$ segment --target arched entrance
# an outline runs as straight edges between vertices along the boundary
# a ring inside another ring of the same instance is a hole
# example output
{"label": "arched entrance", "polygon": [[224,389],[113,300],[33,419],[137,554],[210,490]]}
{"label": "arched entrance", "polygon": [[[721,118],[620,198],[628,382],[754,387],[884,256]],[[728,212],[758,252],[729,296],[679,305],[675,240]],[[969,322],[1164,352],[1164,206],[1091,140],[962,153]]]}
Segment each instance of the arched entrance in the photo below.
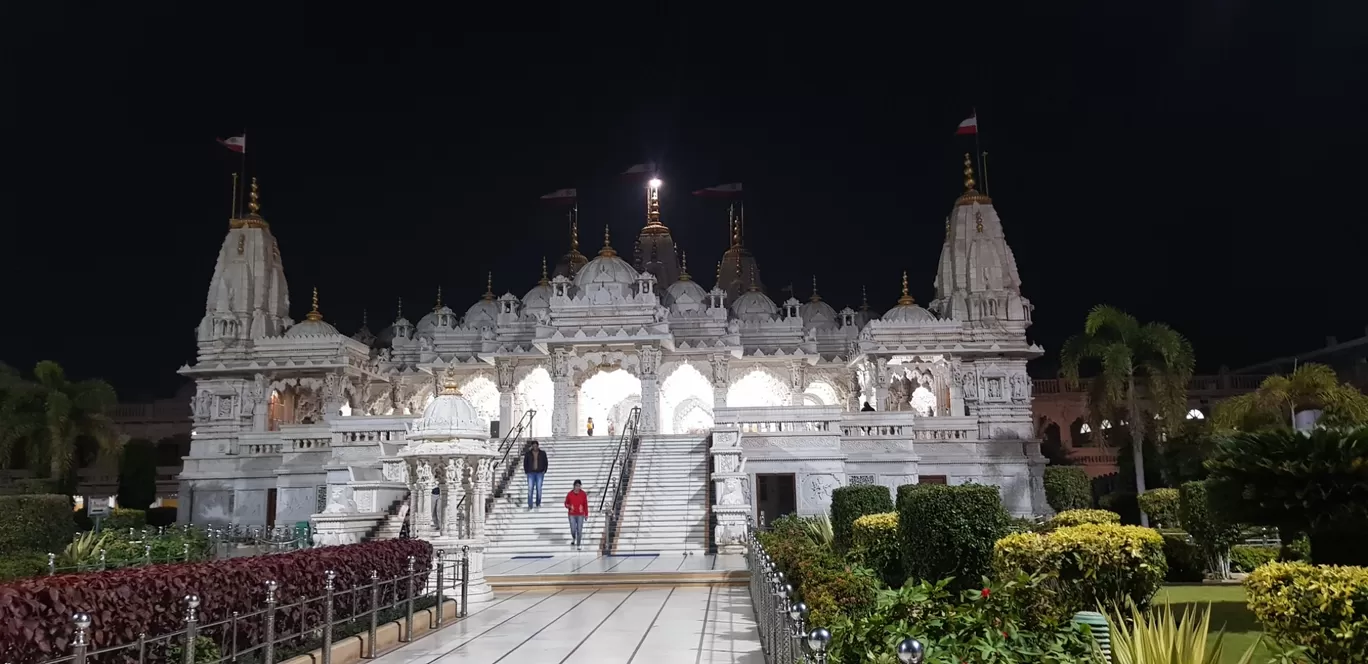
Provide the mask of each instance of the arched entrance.
{"label": "arched entrance", "polygon": [[518,421],[527,410],[535,410],[529,436],[551,436],[551,421],[554,396],[554,385],[548,371],[542,367],[534,367],[517,384],[514,389],[514,421]]}
{"label": "arched entrance", "polygon": [[662,383],[660,388],[661,402],[661,432],[667,434],[691,433],[710,430],[713,425],[712,387],[706,377],[691,364],[681,364],[670,373]]}
{"label": "arched entrance", "polygon": [[489,422],[499,420],[499,394],[496,383],[484,374],[476,374],[460,386],[460,390],[476,411],[487,427]]}
{"label": "arched entrance", "polygon": [[787,383],[773,373],[757,367],[744,374],[741,378],[733,383],[727,392],[727,407],[768,407],[790,405],[790,389]]}
{"label": "arched entrance", "polygon": [[631,410],[641,404],[641,385],[639,379],[626,370],[617,369],[609,371],[600,371],[587,378],[580,387],[578,404],[579,421],[572,424],[572,431],[584,432],[587,419],[592,418],[595,423],[595,434],[600,435],[607,435],[610,423],[617,429],[622,426]]}

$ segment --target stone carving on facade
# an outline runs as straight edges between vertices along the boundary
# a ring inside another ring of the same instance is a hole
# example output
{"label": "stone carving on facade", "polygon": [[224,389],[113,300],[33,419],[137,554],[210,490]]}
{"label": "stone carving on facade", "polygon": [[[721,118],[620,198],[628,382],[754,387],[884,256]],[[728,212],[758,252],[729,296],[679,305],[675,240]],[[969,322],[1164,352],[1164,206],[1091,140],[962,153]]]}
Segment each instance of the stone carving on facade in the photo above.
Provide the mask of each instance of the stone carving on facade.
{"label": "stone carving on facade", "polygon": [[497,384],[498,390],[502,393],[511,393],[515,386],[515,365],[511,360],[496,360],[496,368]]}
{"label": "stone carving on facade", "polygon": [[800,361],[796,361],[789,364],[789,378],[791,391],[795,394],[800,394],[804,392],[807,386],[807,366],[805,362]]}
{"label": "stone carving on facade", "polygon": [[719,499],[719,504],[728,506],[745,505],[745,496],[742,488],[743,484],[742,479],[737,477],[732,477],[724,480],[724,486]]}
{"label": "stone carving on facade", "polygon": [[805,478],[803,484],[803,499],[811,507],[830,505],[832,491],[840,485],[835,477],[829,474],[812,474]]}
{"label": "stone carving on facade", "polygon": [[429,490],[436,485],[434,474],[430,464],[425,460],[418,460],[415,469],[415,474],[418,486],[423,489]]}
{"label": "stone carving on facade", "polygon": [[1016,372],[1011,377],[1011,393],[1012,401],[1019,403],[1023,403],[1028,402],[1030,395],[1030,381],[1025,372]]}
{"label": "stone carving on facade", "polygon": [[562,348],[555,348],[552,354],[551,363],[551,374],[553,378],[566,378],[570,376],[570,367],[568,354],[566,350]]}
{"label": "stone carving on facade", "polygon": [[957,377],[962,387],[963,395],[966,400],[978,400],[978,377],[975,371],[968,369],[960,372]]}
{"label": "stone carving on facade", "polygon": [[653,346],[646,346],[641,348],[639,352],[640,372],[641,377],[656,376],[659,368],[662,354],[661,350],[657,347]]}
{"label": "stone carving on facade", "polygon": [[386,460],[382,464],[382,475],[386,481],[404,483],[408,483],[408,469],[406,463]]}
{"label": "stone carving on facade", "polygon": [[[714,354],[711,359],[712,384],[715,388],[729,386],[729,364],[730,356],[723,354]],[[713,406],[719,407],[718,403]]]}
{"label": "stone carving on facade", "polygon": [[462,483],[462,478],[465,467],[464,458],[448,458],[444,468],[444,484],[447,486],[455,486]]}

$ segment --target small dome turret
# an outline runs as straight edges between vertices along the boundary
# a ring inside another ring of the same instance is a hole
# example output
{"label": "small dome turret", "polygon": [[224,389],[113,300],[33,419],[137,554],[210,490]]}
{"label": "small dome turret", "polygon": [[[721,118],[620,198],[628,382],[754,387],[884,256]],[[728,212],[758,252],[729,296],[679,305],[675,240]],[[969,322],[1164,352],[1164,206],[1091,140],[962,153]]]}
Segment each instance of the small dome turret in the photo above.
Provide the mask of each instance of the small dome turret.
{"label": "small dome turret", "polygon": [[410,441],[446,442],[455,439],[475,439],[480,441],[487,440],[489,433],[488,423],[481,418],[475,408],[461,393],[453,379],[448,376],[442,390],[424,410],[422,417],[413,424],[407,436]]}
{"label": "small dome turret", "polygon": [[881,320],[889,322],[912,323],[935,322],[935,316],[925,309],[918,305],[909,294],[907,273],[904,271],[902,278],[902,295],[899,299],[896,306],[884,314]]}
{"label": "small dome turret", "polygon": [[822,300],[817,290],[816,278],[814,275],[812,292],[809,301],[801,306],[800,315],[804,322],[804,327],[808,329],[819,328],[833,328],[837,326],[837,314],[833,307]]}
{"label": "small dome turret", "polygon": [[536,312],[548,310],[550,298],[552,294],[547,272],[547,262],[543,256],[541,277],[538,282],[522,299],[522,310],[524,315],[535,314]]}
{"label": "small dome turret", "polygon": [[368,326],[368,317],[367,312],[364,308],[361,325],[357,332],[352,335],[353,339],[367,345],[374,343],[376,339],[376,335],[372,333]]}
{"label": "small dome turret", "polygon": [[595,259],[589,262],[575,274],[574,280],[578,293],[589,298],[593,302],[601,302],[630,299],[634,294],[634,290],[639,274],[611,247],[608,229],[605,225],[604,245]]}
{"label": "small dome turret", "polygon": [[492,290],[492,271],[487,275],[487,289],[480,300],[466,311],[463,322],[465,326],[479,328],[496,326],[498,311],[498,306],[496,302],[496,297]]}
{"label": "small dome turret", "polygon": [[437,298],[436,303],[432,311],[421,318],[418,323],[416,329],[416,333],[430,335],[440,329],[452,329],[455,325],[455,314],[451,309],[443,305],[441,287],[439,286],[437,292]]}
{"label": "small dome turret", "polygon": [[743,293],[732,302],[731,309],[733,315],[740,320],[748,322],[757,322],[773,320],[777,315],[779,310],[777,305],[769,297],[759,290],[758,284],[752,282],[749,286],[747,292]]}
{"label": "small dome turret", "polygon": [[680,315],[702,313],[708,308],[708,294],[697,282],[693,281],[687,270],[687,255],[682,255],[680,279],[667,288],[666,294],[671,312]]}
{"label": "small dome turret", "polygon": [[324,321],[318,307],[318,290],[314,287],[312,295],[312,309],[306,316],[305,320],[289,328],[284,336],[288,338],[294,338],[338,335],[336,328]]}

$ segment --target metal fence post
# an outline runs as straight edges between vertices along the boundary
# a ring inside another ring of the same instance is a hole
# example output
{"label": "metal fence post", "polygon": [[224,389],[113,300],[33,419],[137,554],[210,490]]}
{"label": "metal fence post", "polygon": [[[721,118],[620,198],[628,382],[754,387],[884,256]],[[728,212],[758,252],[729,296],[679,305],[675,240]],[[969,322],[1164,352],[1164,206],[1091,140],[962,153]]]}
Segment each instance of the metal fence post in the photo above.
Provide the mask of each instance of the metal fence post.
{"label": "metal fence post", "polygon": [[370,620],[368,638],[367,640],[368,648],[367,658],[375,658],[378,623],[379,597],[379,579],[377,570],[372,570],[370,575],[371,585]]}
{"label": "metal fence post", "polygon": [[55,571],[56,567],[55,563],[56,555],[55,553],[48,553],[48,575],[50,576],[55,575]]}
{"label": "metal fence post", "polygon": [[200,604],[200,597],[195,594],[189,594],[184,599],[186,604],[185,619],[186,627],[185,631],[186,639],[183,660],[184,664],[195,664],[195,650],[197,619],[197,609]]}
{"label": "metal fence post", "polygon": [[230,661],[237,662],[238,646],[238,640],[237,636],[238,622],[240,614],[238,611],[233,611],[231,615],[230,626],[230,637],[231,641],[230,646]]}
{"label": "metal fence post", "polygon": [[86,612],[77,612],[71,618],[75,629],[72,644],[72,664],[85,664],[89,645],[88,638],[88,630],[91,625],[91,618]]}
{"label": "metal fence post", "polygon": [[469,546],[462,546],[461,574],[461,591],[459,611],[459,616],[463,618],[468,615],[468,603],[467,599],[468,595],[469,569]]}
{"label": "metal fence post", "polygon": [[190,561],[189,547],[189,543],[187,542],[183,544],[183,553],[182,551],[184,561]]}
{"label": "metal fence post", "polygon": [[325,599],[323,633],[323,642],[321,652],[322,664],[331,664],[331,653],[333,642],[333,625],[335,613],[335,584],[336,572],[332,570],[325,570]]}
{"label": "metal fence post", "polygon": [[433,622],[429,625],[434,629],[439,628],[442,624],[442,617],[444,597],[443,589],[444,581],[444,551],[440,549],[434,550],[434,562],[437,568],[436,573],[436,609]]}
{"label": "metal fence post", "polygon": [[416,568],[416,558],[413,556],[408,556],[408,563],[407,604],[405,630],[405,642],[411,642],[413,638],[414,591],[414,579]]}
{"label": "metal fence post", "polygon": [[99,569],[103,572],[106,568],[106,554],[107,552],[103,549],[99,549]]}
{"label": "metal fence post", "polygon": [[151,544],[144,544],[144,552],[145,564],[150,565],[151,563],[151,552],[152,548]]}
{"label": "metal fence post", "polygon": [[266,595],[264,650],[263,664],[275,664],[274,650],[275,646],[276,591],[278,586],[277,582],[269,580],[265,583]]}

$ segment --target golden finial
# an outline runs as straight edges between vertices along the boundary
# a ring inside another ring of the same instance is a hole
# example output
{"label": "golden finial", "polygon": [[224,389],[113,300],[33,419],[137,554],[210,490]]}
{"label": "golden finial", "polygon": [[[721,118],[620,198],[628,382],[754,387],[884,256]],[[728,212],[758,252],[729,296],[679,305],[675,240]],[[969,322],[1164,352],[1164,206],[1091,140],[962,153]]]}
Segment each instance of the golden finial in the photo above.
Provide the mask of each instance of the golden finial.
{"label": "golden finial", "polygon": [[965,191],[957,200],[956,205],[985,204],[991,204],[991,199],[985,194],[977,191],[972,161],[969,153],[965,153],[964,158],[964,183]]}
{"label": "golden finial", "polygon": [[722,265],[722,261],[720,259],[717,264],[716,275],[716,279],[718,284],[720,284],[721,276]]}
{"label": "golden finial", "polygon": [[681,252],[681,272],[679,278],[680,281],[688,281],[692,279],[688,272],[687,263],[687,252]]}
{"label": "golden finial", "polygon": [[402,295],[398,299],[396,320],[403,319],[402,309],[403,311]]}
{"label": "golden finial", "polygon": [[870,308],[867,300],[867,296],[866,287],[862,284],[861,293],[862,293],[861,306],[860,307],[861,311],[866,311]]}
{"label": "golden finial", "polygon": [[487,273],[487,287],[486,291],[483,296],[483,299],[487,301],[496,298],[492,290],[492,271]]}
{"label": "golden finial", "polygon": [[306,320],[311,321],[321,321],[322,317],[318,305],[318,291],[315,286],[312,291],[312,309],[306,316]]}
{"label": "golden finial", "polygon": [[972,163],[971,158],[969,153],[964,153],[964,186],[966,192],[971,192],[976,190]]}
{"label": "golden finial", "polygon": [[983,217],[981,211],[976,211],[975,215],[976,227],[976,231],[979,233],[985,232],[984,231]]}
{"label": "golden finial", "polygon": [[604,244],[598,255],[604,257],[610,257],[618,255],[612,247],[610,243],[610,235],[609,226],[605,224],[604,237]]}
{"label": "golden finial", "polygon": [[539,281],[539,285],[545,285],[549,283],[547,268],[547,264],[546,257],[543,255],[541,263],[541,277]]}
{"label": "golden finial", "polygon": [[910,296],[908,282],[908,276],[905,270],[902,275],[902,280],[901,284],[902,288],[902,294],[897,303],[901,306],[915,304],[915,300]]}
{"label": "golden finial", "polygon": [[252,176],[249,195],[249,205],[248,205],[250,214],[257,215],[259,212],[260,207],[259,202],[259,194],[257,178]]}
{"label": "golden finial", "polygon": [[443,381],[443,388],[440,394],[445,395],[461,396],[461,392],[455,375],[449,372],[444,374]]}
{"label": "golden finial", "polygon": [[817,286],[817,280],[815,275],[813,275],[812,280],[812,293],[810,297],[810,302],[817,302],[821,301],[821,297],[818,293]]}
{"label": "golden finial", "polygon": [[436,311],[442,309],[442,287],[439,285],[437,289],[436,303],[433,310]]}
{"label": "golden finial", "polygon": [[[749,284],[747,290],[751,292],[758,292],[760,289],[757,281],[755,277],[755,269],[753,263],[749,271],[750,275]],[[738,258],[738,273],[739,271],[740,261]]]}
{"label": "golden finial", "polygon": [[366,308],[363,308],[363,313],[361,325],[362,328],[366,328],[368,325],[368,312]]}

